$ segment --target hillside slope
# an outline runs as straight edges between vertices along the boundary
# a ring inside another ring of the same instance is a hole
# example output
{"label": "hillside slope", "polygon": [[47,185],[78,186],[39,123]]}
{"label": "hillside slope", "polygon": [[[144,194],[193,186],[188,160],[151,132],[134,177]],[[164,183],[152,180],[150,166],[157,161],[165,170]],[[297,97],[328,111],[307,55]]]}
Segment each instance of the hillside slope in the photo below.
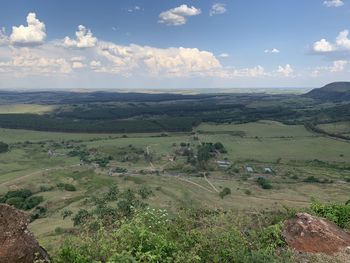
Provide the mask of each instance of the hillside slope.
{"label": "hillside slope", "polygon": [[306,97],[324,101],[350,101],[350,82],[333,82],[321,88],[311,90],[311,91],[304,95]]}

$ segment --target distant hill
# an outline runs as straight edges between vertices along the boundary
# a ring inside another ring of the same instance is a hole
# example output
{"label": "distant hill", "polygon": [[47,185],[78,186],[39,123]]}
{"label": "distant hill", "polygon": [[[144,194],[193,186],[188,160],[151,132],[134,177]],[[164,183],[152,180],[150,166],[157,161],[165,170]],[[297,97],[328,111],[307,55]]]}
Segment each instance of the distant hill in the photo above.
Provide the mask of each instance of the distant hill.
{"label": "distant hill", "polygon": [[324,101],[350,101],[350,82],[333,82],[321,88],[314,89],[304,95],[303,96]]}

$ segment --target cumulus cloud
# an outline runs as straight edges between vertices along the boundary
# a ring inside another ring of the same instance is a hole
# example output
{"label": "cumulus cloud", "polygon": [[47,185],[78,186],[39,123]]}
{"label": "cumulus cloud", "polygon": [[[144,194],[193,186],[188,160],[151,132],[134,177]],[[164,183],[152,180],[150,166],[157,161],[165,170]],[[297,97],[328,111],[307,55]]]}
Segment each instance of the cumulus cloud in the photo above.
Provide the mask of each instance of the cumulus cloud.
{"label": "cumulus cloud", "polygon": [[193,6],[190,7],[184,4],[178,7],[162,12],[159,16],[159,23],[163,23],[167,25],[174,26],[178,26],[186,24],[187,20],[187,17],[194,16],[201,14],[201,10]]}
{"label": "cumulus cloud", "polygon": [[333,66],[330,68],[330,72],[340,72],[344,70],[346,65],[350,62],[349,61],[343,60],[338,60],[333,62]]}
{"label": "cumulus cloud", "polygon": [[84,62],[86,58],[82,56],[76,56],[78,57],[73,57],[71,58],[72,66],[73,69],[78,69],[85,68],[87,66]]}
{"label": "cumulus cloud", "polygon": [[82,25],[78,25],[78,31],[76,31],[75,36],[76,34],[76,39],[72,39],[68,37],[65,37],[63,41],[63,46],[67,47],[84,48],[90,48],[95,46],[97,42],[97,38],[93,36],[91,30]]}
{"label": "cumulus cloud", "polygon": [[[91,31],[83,26],[79,26],[74,39],[67,37],[63,39],[46,42],[39,46],[33,45],[26,47],[12,44],[2,29],[0,36],[6,43],[0,46],[0,74],[6,74],[9,78],[14,75],[41,75],[58,76],[72,74],[94,74],[103,73],[118,76],[137,76],[149,78],[174,78],[201,77],[224,78],[250,78],[273,77],[287,77],[293,74],[293,70],[289,64],[269,73],[261,65],[242,68],[235,68],[223,66],[218,59],[230,57],[226,52],[216,56],[212,52],[195,48],[178,47],[162,48],[132,44],[128,45],[119,45],[115,43],[98,40]],[[177,10],[177,14],[184,14]],[[197,13],[192,10],[192,14]],[[341,37],[340,41],[345,40]]]}
{"label": "cumulus cloud", "polygon": [[283,66],[279,66],[277,72],[278,73],[283,76],[286,77],[287,77],[291,76],[294,72],[294,70],[290,64],[286,64],[283,68]]}
{"label": "cumulus cloud", "polygon": [[252,68],[248,68],[238,69],[233,70],[232,75],[232,77],[258,77],[265,76],[269,75],[262,66],[258,65],[258,66]]}
{"label": "cumulus cloud", "polygon": [[276,48],[271,48],[273,49],[268,49],[264,50],[264,53],[272,53],[272,54],[276,53],[280,53],[280,50]]}
{"label": "cumulus cloud", "polygon": [[339,7],[344,5],[344,2],[341,0],[327,0],[323,2],[324,5],[328,7]]}
{"label": "cumulus cloud", "polygon": [[38,45],[43,43],[46,37],[46,33],[45,24],[37,19],[35,13],[29,13],[27,16],[27,26],[21,25],[19,27],[13,26],[12,29],[12,33],[10,36],[10,40],[12,44],[17,45]]}
{"label": "cumulus cloud", "polygon": [[221,53],[219,56],[219,58],[227,58],[231,56],[227,53]]}
{"label": "cumulus cloud", "polygon": [[220,15],[226,13],[227,9],[226,10],[225,4],[220,3],[217,3],[213,4],[209,12],[210,17],[211,16],[216,15]]}
{"label": "cumulus cloud", "polygon": [[334,50],[334,48],[332,44],[330,43],[325,39],[322,39],[318,41],[313,44],[313,50],[316,52],[330,52]]}
{"label": "cumulus cloud", "polygon": [[50,73],[70,73],[72,70],[70,63],[64,58],[60,57],[55,57],[45,56],[41,54],[35,50],[27,48],[21,48],[12,50],[12,56],[10,60],[0,62],[0,68],[3,72],[7,72],[26,75],[30,75]]}
{"label": "cumulus cloud", "polygon": [[343,49],[350,50],[350,39],[348,38],[349,32],[348,30],[343,30],[345,31],[340,32],[336,40],[336,45],[341,49]]}
{"label": "cumulus cloud", "polygon": [[7,37],[5,27],[1,27],[3,28],[0,28],[0,46],[3,45],[4,45],[8,44],[9,40],[8,35]]}
{"label": "cumulus cloud", "polygon": [[327,52],[340,51],[350,51],[350,46],[349,31],[347,30],[343,30],[345,31],[340,32],[337,37],[335,43],[331,43],[325,39],[322,39],[318,41],[313,44],[313,51],[317,53]]}
{"label": "cumulus cloud", "polygon": [[220,63],[212,53],[207,51],[202,51],[196,48],[185,48],[181,47],[177,48],[167,48],[163,49],[146,46],[135,45],[123,46],[107,42],[100,42],[97,48],[97,53],[111,63],[109,66],[103,69],[112,72],[117,72],[130,71],[139,68],[143,68],[153,75],[162,74],[160,75],[183,76],[196,74],[197,75],[204,74],[218,69],[222,67]]}

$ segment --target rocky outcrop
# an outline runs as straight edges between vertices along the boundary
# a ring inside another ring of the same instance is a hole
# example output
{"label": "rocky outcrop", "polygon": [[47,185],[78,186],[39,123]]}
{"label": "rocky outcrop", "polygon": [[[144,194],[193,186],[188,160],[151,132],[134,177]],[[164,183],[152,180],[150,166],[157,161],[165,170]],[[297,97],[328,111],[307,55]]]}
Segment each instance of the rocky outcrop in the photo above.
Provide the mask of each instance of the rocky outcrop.
{"label": "rocky outcrop", "polygon": [[282,233],[288,246],[300,252],[319,253],[324,253],[330,255],[346,250],[347,250],[350,245],[350,234],[331,222],[325,219],[312,216],[306,213],[298,213],[296,217],[285,221],[284,224]]}
{"label": "rocky outcrop", "polygon": [[27,228],[28,224],[28,219],[26,215],[21,211],[8,205],[0,204],[0,262],[23,263],[32,263],[36,258],[49,262],[49,257],[45,250],[41,247],[37,241]]}

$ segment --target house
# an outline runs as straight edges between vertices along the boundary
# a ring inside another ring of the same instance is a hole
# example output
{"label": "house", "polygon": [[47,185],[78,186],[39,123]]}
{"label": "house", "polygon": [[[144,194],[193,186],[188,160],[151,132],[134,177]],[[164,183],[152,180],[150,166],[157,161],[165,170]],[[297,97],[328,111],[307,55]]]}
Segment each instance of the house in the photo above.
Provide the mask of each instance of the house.
{"label": "house", "polygon": [[247,165],[246,170],[248,173],[253,173],[254,171],[252,167],[248,166]]}
{"label": "house", "polygon": [[225,160],[221,160],[216,161],[217,165],[221,168],[225,168],[225,169],[230,167],[231,163],[229,161]]}
{"label": "house", "polygon": [[264,173],[266,173],[271,174],[273,172],[271,168],[266,167],[265,169],[264,167]]}

